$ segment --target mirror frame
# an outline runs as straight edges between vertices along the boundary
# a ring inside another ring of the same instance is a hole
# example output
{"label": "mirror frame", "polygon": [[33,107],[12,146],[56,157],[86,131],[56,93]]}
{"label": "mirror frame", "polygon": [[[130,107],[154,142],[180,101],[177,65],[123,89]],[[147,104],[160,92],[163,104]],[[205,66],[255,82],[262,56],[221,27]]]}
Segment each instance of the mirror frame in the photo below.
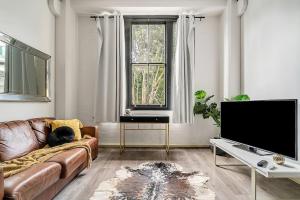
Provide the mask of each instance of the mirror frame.
{"label": "mirror frame", "polygon": [[50,98],[51,92],[51,82],[50,84],[51,77],[50,68],[51,56],[36,49],[8,35],[7,35],[0,31],[0,41],[6,43],[6,44],[20,49],[25,52],[38,57],[46,61],[46,96],[39,96],[27,95],[21,94],[7,93],[0,94],[0,102],[51,102],[51,96]]}

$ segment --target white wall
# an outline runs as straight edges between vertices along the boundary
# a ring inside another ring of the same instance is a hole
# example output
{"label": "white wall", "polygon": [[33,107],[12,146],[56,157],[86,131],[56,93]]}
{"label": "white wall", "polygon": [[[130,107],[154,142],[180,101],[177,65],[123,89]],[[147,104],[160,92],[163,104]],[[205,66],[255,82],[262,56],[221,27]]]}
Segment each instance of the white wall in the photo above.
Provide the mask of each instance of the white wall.
{"label": "white wall", "polygon": [[220,37],[221,45],[220,52],[221,58],[220,56],[221,61],[220,66],[221,64],[220,77],[220,91],[221,99],[230,98],[237,95],[241,93],[241,87],[240,89],[241,82],[240,78],[241,68],[241,63],[240,58],[241,60],[240,49],[241,45],[240,40],[241,33],[240,28],[240,17],[238,17],[236,13],[237,1],[235,0],[228,0],[226,7],[223,12],[221,16],[220,30],[221,32]]}
{"label": "white wall", "polygon": [[241,20],[239,16],[237,16],[237,1],[235,0],[228,0],[227,10],[228,8],[230,13],[229,19],[230,23],[229,28],[230,26],[230,36],[229,41],[230,53],[229,57],[230,61],[229,68],[229,76],[228,93],[229,97],[235,96],[241,93],[241,82],[240,78],[241,70],[241,56],[240,52],[241,48],[241,41],[240,43],[241,37]]}
{"label": "white wall", "polygon": [[77,100],[80,93],[78,89],[78,53],[77,16],[73,9],[72,9],[70,0],[66,0],[62,2],[62,12],[60,16],[56,18],[56,64],[57,68],[56,73],[56,97],[57,95],[56,104],[56,117],[62,119],[77,118],[78,114],[78,109]]}
{"label": "white wall", "polygon": [[[216,94],[215,100],[219,101],[219,88],[220,50],[219,52],[220,44],[220,17],[208,17],[197,23],[196,33],[197,37],[196,42],[196,89],[205,89],[211,94]],[[81,16],[78,21],[79,53],[79,88],[80,94],[78,100],[78,113],[79,117],[85,124],[93,124],[93,97],[95,80],[94,79],[94,75],[97,64],[97,49],[95,21],[87,17]],[[210,138],[216,135],[218,131],[213,125],[213,121],[200,119],[203,117],[197,117],[195,124],[191,125],[171,124],[171,144],[180,145],[208,145],[209,138]],[[137,144],[148,145],[163,144],[164,140],[164,135],[153,132],[144,132],[128,133],[127,143],[132,145]],[[119,140],[119,125],[117,124],[107,123],[100,126],[100,143],[105,145],[118,144]]]}
{"label": "white wall", "polygon": [[[300,99],[300,12],[300,0],[249,0],[248,8],[243,17],[243,37],[244,55],[243,68],[244,86],[243,90],[253,99],[267,99],[290,98],[295,98]],[[300,120],[300,116],[297,118]],[[300,155],[300,150],[298,154]]]}
{"label": "white wall", "polygon": [[0,31],[1,31],[25,43],[50,55],[51,55],[51,91],[52,101],[49,103],[32,103],[10,102],[0,102],[0,121],[4,121],[20,119],[26,119],[35,117],[50,116],[54,116],[54,103],[55,91],[54,87],[55,69],[55,58],[54,54],[55,48],[55,18],[50,12],[48,8],[47,0],[28,0],[24,1],[14,0],[0,0]]}

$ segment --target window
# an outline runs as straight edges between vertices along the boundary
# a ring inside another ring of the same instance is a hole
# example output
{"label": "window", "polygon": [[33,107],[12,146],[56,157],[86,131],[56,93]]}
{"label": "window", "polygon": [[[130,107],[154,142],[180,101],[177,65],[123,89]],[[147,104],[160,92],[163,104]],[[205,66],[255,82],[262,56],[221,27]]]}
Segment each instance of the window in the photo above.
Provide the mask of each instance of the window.
{"label": "window", "polygon": [[127,107],[136,110],[162,110],[169,109],[170,99],[170,79],[172,58],[173,34],[173,26],[174,20],[167,19],[143,18],[136,19],[127,17],[125,20],[126,54],[127,64],[127,73],[128,79],[127,83],[128,95]]}

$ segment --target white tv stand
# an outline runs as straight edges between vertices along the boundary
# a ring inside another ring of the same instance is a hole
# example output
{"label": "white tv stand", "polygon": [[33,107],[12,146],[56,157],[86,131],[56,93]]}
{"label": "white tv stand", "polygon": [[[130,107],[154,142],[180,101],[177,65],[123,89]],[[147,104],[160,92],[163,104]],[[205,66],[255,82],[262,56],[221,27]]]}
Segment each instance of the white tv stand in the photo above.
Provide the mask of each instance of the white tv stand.
{"label": "white tv stand", "polygon": [[[211,139],[210,142],[214,148],[214,161],[216,166],[232,165],[228,164],[217,164],[216,155],[216,147],[221,149],[230,155],[237,159],[245,165],[251,168],[251,188],[252,200],[256,200],[256,172],[268,178],[300,178],[300,166],[293,163],[285,162],[285,165],[277,165],[273,163],[272,155],[264,156],[257,155],[257,154],[240,149],[233,146],[234,144],[224,139]],[[268,161],[268,166],[266,168],[258,167],[257,163],[262,160]],[[276,168],[272,170],[268,169],[269,165],[274,165]],[[235,166],[237,166],[236,164],[232,164]]]}

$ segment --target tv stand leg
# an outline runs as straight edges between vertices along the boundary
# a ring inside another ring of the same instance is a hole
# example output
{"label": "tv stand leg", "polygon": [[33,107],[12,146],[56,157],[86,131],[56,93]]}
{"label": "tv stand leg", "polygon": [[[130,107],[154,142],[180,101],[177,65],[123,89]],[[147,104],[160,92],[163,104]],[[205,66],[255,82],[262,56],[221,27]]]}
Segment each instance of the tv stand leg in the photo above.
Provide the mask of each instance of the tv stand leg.
{"label": "tv stand leg", "polygon": [[[256,169],[255,167],[251,167],[251,193],[250,197],[251,195],[251,200],[257,200],[256,193],[257,193],[256,188]],[[216,148],[217,148],[215,144],[213,142],[213,146],[214,162],[215,166],[219,167],[224,166],[248,166],[250,165],[240,164],[217,164]]]}
{"label": "tv stand leg", "polygon": [[216,159],[216,145],[214,143],[213,148],[214,158],[214,162],[215,166],[217,166]]}
{"label": "tv stand leg", "polygon": [[256,170],[253,166],[251,169],[251,200],[256,200]]}

